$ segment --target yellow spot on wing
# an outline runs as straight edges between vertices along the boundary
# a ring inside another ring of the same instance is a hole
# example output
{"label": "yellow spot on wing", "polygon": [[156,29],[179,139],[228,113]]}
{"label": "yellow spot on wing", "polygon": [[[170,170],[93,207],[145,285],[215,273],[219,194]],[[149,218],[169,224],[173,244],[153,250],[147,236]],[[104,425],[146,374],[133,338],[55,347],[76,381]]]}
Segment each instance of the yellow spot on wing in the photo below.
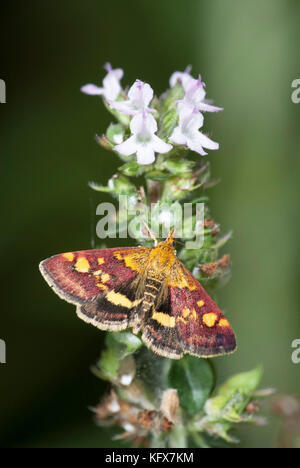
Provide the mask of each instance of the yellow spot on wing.
{"label": "yellow spot on wing", "polygon": [[69,253],[64,253],[62,256],[67,260],[71,262],[72,262],[74,258],[74,254],[71,252],[67,252]]}
{"label": "yellow spot on wing", "polygon": [[173,328],[174,326],[175,328],[175,317],[170,316],[167,314],[160,312],[154,312],[152,316],[152,319],[156,320],[156,321],[164,326]]}
{"label": "yellow spot on wing", "polygon": [[103,290],[104,291],[108,289],[108,287],[101,283],[97,283],[96,285],[98,288]]}
{"label": "yellow spot on wing", "polygon": [[90,267],[90,265],[88,261],[85,257],[79,257],[76,263],[75,262],[75,267],[76,271],[80,272],[81,273],[86,273],[89,271]]}
{"label": "yellow spot on wing", "polygon": [[110,279],[110,275],[106,273],[102,275],[101,278],[102,283],[105,283],[109,281]]}
{"label": "yellow spot on wing", "polygon": [[227,319],[224,318],[220,320],[218,324],[220,326],[226,328],[226,327],[230,327],[230,325]]}
{"label": "yellow spot on wing", "polygon": [[113,304],[117,306],[122,306],[127,308],[130,309],[137,305],[142,300],[137,300],[133,302],[130,300],[124,295],[120,293],[113,290],[106,295],[106,299]]}
{"label": "yellow spot on wing", "polygon": [[193,308],[192,312],[192,316],[195,321],[197,318],[197,314],[195,309]]}
{"label": "yellow spot on wing", "polygon": [[202,319],[205,325],[209,327],[213,327],[214,326],[216,322],[218,317],[217,316],[215,313],[208,313],[203,315]]}
{"label": "yellow spot on wing", "polygon": [[97,261],[98,261],[98,265],[101,265],[105,263],[105,262],[104,258],[98,258]]}
{"label": "yellow spot on wing", "polygon": [[131,270],[139,272],[139,273],[144,272],[145,268],[145,261],[147,260],[149,251],[151,251],[152,250],[148,248],[144,248],[139,247],[132,249],[129,253],[128,251],[126,252],[118,251],[113,254],[116,259],[124,261],[126,266],[130,268]]}
{"label": "yellow spot on wing", "polygon": [[203,300],[199,300],[197,303],[197,304],[199,308],[203,307],[205,303],[204,302]]}
{"label": "yellow spot on wing", "polygon": [[97,276],[103,273],[103,270],[95,270],[97,271],[93,272],[93,275]]}
{"label": "yellow spot on wing", "polygon": [[183,308],[182,314],[184,319],[188,317],[193,320],[193,319],[196,320],[197,318],[197,314],[195,309],[194,308],[191,310],[187,308],[185,308],[184,310]]}

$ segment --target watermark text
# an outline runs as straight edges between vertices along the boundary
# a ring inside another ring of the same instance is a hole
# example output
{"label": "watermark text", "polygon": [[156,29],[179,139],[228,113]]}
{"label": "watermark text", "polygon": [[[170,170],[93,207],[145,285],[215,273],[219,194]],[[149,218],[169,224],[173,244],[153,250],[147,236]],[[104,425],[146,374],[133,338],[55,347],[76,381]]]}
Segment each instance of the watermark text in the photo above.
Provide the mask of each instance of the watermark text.
{"label": "watermark text", "polygon": [[291,357],[293,363],[295,364],[299,364],[300,362],[300,339],[294,339],[292,343],[292,348],[295,348],[295,352],[294,350]]}
{"label": "watermark text", "polygon": [[6,84],[4,80],[0,79],[0,103],[6,103]]}
{"label": "watermark text", "polygon": [[298,104],[300,101],[300,79],[294,79],[291,85],[292,88],[297,88],[292,92],[291,96],[291,99],[294,104]]}
{"label": "watermark text", "polygon": [[127,195],[120,195],[118,211],[113,203],[100,203],[96,209],[96,215],[101,217],[96,226],[96,231],[97,237],[101,239],[110,238],[122,238],[145,239],[149,238],[149,232],[157,239],[163,239],[167,238],[171,230],[175,227],[175,238],[180,238],[185,241],[185,245],[187,249],[199,249],[203,246],[204,240],[204,203],[184,203],[183,206],[177,202],[173,203],[161,202],[153,203],[150,207],[142,203],[132,203],[132,200]]}
{"label": "watermark text", "polygon": [[0,364],[6,364],[6,344],[4,340],[0,339]]}

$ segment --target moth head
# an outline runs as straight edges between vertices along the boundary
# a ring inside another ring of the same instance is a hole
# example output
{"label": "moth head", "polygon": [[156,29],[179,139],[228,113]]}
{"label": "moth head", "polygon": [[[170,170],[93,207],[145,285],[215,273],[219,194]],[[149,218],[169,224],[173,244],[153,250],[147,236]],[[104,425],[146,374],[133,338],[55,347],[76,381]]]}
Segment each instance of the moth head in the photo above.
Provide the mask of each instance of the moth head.
{"label": "moth head", "polygon": [[175,230],[173,229],[169,234],[167,239],[159,243],[153,250],[151,256],[153,260],[153,268],[158,270],[164,267],[165,268],[169,267],[171,268],[174,263],[174,257],[176,256],[176,252],[174,248],[174,242]]}

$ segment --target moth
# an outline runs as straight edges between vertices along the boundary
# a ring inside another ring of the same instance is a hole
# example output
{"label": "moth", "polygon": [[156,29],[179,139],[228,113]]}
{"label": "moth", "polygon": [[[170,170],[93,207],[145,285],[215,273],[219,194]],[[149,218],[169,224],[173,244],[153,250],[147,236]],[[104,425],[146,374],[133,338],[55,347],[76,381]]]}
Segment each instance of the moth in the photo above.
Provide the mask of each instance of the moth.
{"label": "moth", "polygon": [[235,335],[229,323],[217,306],[197,280],[177,258],[174,246],[174,231],[171,231],[167,239],[155,244],[153,248],[141,247],[133,247],[102,249],[69,252],[53,256],[40,263],[40,270],[46,281],[59,297],[77,306],[77,315],[83,320],[103,330],[118,331],[132,328],[134,334],[141,332],[141,337],[145,344],[156,353],[169,358],[178,359],[187,354],[205,358],[231,353],[236,349]]}

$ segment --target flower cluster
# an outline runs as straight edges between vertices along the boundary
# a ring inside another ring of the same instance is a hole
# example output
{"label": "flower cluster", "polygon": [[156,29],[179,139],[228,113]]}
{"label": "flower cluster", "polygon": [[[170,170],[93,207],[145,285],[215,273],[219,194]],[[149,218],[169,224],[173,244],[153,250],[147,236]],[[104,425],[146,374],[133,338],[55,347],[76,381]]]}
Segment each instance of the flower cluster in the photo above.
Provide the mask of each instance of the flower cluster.
{"label": "flower cluster", "polygon": [[190,74],[189,68],[184,72],[177,72],[173,73],[170,79],[170,86],[174,87],[177,82],[181,83],[185,93],[183,99],[177,102],[177,109],[179,117],[179,124],[174,130],[170,138],[171,141],[179,145],[186,145],[190,149],[202,155],[207,155],[203,148],[215,150],[219,148],[219,144],[211,140],[205,135],[198,130],[203,127],[204,119],[202,112],[216,112],[224,109],[211,105],[205,101],[206,92],[205,91],[205,84],[201,79],[200,74],[198,79],[194,79]]}
{"label": "flower cluster", "polygon": [[[169,153],[176,145],[185,147],[202,155],[206,155],[204,148],[215,150],[219,148],[218,144],[198,130],[203,127],[204,120],[203,112],[216,112],[223,109],[211,105],[205,99],[205,86],[200,77],[196,79],[191,76],[189,68],[182,72],[174,72],[170,79],[171,89],[179,85],[183,93],[182,98],[174,101],[175,114],[175,123],[170,134],[157,126],[161,119],[160,111],[163,106],[164,97],[155,104],[154,92],[150,85],[140,80],[136,80],[127,93],[122,88],[120,82],[123,76],[123,69],[112,69],[111,64],[105,64],[107,74],[103,81],[103,87],[99,87],[93,84],[88,84],[82,87],[81,91],[87,94],[102,96],[110,109],[115,112],[120,121],[124,123],[124,116],[129,116],[130,121],[125,120],[129,125],[130,135],[123,142],[123,137],[113,142],[117,144],[112,148],[119,154],[126,157],[136,155],[137,161],[140,165],[148,165],[155,162],[155,153],[162,154]],[[157,132],[165,137],[156,135]]]}

